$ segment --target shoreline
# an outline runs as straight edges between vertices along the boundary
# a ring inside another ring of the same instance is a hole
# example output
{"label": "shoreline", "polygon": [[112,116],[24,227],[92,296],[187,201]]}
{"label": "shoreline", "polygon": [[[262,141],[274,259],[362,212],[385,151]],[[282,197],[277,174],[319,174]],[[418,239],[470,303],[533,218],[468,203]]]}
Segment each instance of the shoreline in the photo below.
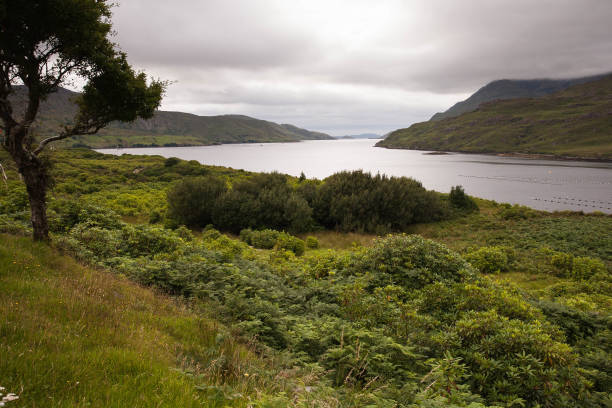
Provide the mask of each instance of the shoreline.
{"label": "shoreline", "polygon": [[453,154],[474,154],[487,155],[501,157],[517,158],[535,160],[569,161],[606,163],[612,163],[612,158],[585,157],[577,156],[558,155],[547,153],[532,153],[510,152],[498,152],[484,151],[480,152],[470,151],[455,151],[445,150],[423,149],[412,149],[400,147],[380,146],[378,144],[373,147],[375,147],[398,150],[412,150],[426,152],[422,154],[436,155]]}

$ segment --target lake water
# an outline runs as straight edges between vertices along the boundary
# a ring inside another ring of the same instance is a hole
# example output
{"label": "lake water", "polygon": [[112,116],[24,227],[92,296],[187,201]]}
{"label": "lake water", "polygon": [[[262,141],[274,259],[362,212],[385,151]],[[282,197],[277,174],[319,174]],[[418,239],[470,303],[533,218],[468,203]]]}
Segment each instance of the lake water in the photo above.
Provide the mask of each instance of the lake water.
{"label": "lake water", "polygon": [[187,160],[196,160],[204,164],[224,166],[258,172],[277,171],[298,177],[302,171],[309,178],[324,178],[338,171],[360,169],[374,173],[411,177],[421,182],[426,188],[448,193],[453,185],[462,185],[468,194],[497,201],[524,205],[541,210],[581,210],[587,212],[598,211],[612,213],[612,163],[601,163],[524,159],[472,154],[429,155],[422,151],[387,149],[373,147],[377,140],[328,140],[322,141],[305,141],[298,143],[236,144],[213,146],[157,148],[102,149],[98,152],[113,154],[159,155],[165,157],[176,157]]}

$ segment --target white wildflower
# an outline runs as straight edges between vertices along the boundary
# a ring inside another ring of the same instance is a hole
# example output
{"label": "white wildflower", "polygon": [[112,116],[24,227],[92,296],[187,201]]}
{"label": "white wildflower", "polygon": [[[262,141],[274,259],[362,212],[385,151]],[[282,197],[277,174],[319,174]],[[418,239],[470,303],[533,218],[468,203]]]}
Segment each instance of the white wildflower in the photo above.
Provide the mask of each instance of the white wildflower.
{"label": "white wildflower", "polygon": [[0,386],[0,407],[2,407],[6,406],[6,403],[19,399],[19,396],[13,393],[8,393],[7,395],[3,396],[3,391],[7,390],[5,388]]}

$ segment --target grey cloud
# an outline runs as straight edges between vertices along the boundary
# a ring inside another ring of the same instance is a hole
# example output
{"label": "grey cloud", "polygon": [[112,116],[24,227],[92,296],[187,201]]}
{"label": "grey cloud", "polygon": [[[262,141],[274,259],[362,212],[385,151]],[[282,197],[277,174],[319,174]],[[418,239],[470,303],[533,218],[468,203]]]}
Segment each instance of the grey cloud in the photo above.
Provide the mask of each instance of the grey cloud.
{"label": "grey cloud", "polygon": [[117,40],[135,66],[156,76],[177,81],[170,88],[163,109],[186,110],[199,114],[242,113],[272,120],[280,120],[319,130],[343,133],[341,129],[381,130],[407,126],[448,107],[490,81],[501,78],[572,77],[612,71],[612,3],[608,0],[382,0],[378,2],[363,0],[205,0],[180,0],[172,2],[153,0],[123,0],[113,19],[118,34]]}

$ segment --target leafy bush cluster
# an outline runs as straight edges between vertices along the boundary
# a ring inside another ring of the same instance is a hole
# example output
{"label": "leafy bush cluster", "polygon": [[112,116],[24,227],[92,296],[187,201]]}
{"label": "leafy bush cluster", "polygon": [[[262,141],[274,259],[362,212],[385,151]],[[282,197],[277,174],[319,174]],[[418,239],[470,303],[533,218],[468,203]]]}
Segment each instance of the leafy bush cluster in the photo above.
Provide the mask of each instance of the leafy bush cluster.
{"label": "leafy bush cluster", "polygon": [[203,226],[212,224],[221,229],[236,233],[246,228],[269,228],[294,232],[309,230],[313,227],[312,211],[305,200],[289,185],[289,177],[277,173],[259,174],[233,184],[231,190],[222,179],[212,176],[188,179],[175,184],[167,193],[168,209],[168,218],[176,225]]}
{"label": "leafy bush cluster", "polygon": [[554,271],[557,276],[579,280],[587,280],[598,273],[605,274],[606,270],[605,266],[602,261],[594,258],[584,256],[582,257],[575,257],[570,254],[562,252],[553,252],[549,259],[551,264],[554,268]]}
{"label": "leafy bush cluster", "polygon": [[[376,240],[372,246],[350,252],[312,251],[299,258],[252,250],[247,244],[277,248],[280,237],[290,235],[278,232],[245,230],[241,235],[245,243],[233,240],[213,229],[206,229],[201,240],[193,238],[187,229],[172,231],[156,226],[128,226],[109,213],[106,218],[92,209],[79,212],[78,220],[58,242],[60,246],[86,260],[108,267],[143,284],[155,286],[169,293],[204,300],[213,314],[230,322],[243,334],[256,337],[262,346],[281,351],[290,357],[289,365],[308,367],[321,375],[318,391],[352,406],[442,407],[529,406],[597,406],[607,391],[606,356],[586,352],[584,362],[565,340],[577,343],[598,337],[604,342],[605,324],[580,323],[581,315],[572,315],[576,325],[564,322],[552,308],[530,303],[516,290],[482,280],[474,268],[460,256],[440,244],[412,235],[392,235]],[[281,395],[268,400],[282,405],[290,402]]]}
{"label": "leafy bush cluster", "polygon": [[425,190],[420,183],[412,179],[404,177],[389,177],[379,174],[375,176],[361,171],[344,171],[328,177],[317,189],[313,198],[309,201],[313,208],[316,220],[323,226],[330,229],[339,229],[343,231],[365,231],[372,232],[401,231],[411,224],[442,219],[447,216],[447,209],[437,193]]}
{"label": "leafy bush cluster", "polygon": [[211,176],[185,180],[178,183],[168,192],[168,218],[177,225],[204,226],[211,223],[218,228],[236,233],[244,228],[286,230],[294,233],[312,230],[316,225],[344,231],[358,231],[377,232],[405,230],[411,224],[442,219],[448,216],[449,210],[446,203],[440,199],[439,194],[425,190],[419,182],[403,177],[374,176],[360,171],[335,173],[321,183],[305,180],[294,186],[288,177],[277,173],[259,174],[232,184],[231,189],[223,180]]}
{"label": "leafy bush cluster", "polygon": [[482,247],[476,250],[467,253],[464,257],[468,262],[482,273],[488,274],[493,273],[507,272],[514,258],[514,253],[511,248],[498,246],[491,247]]}

